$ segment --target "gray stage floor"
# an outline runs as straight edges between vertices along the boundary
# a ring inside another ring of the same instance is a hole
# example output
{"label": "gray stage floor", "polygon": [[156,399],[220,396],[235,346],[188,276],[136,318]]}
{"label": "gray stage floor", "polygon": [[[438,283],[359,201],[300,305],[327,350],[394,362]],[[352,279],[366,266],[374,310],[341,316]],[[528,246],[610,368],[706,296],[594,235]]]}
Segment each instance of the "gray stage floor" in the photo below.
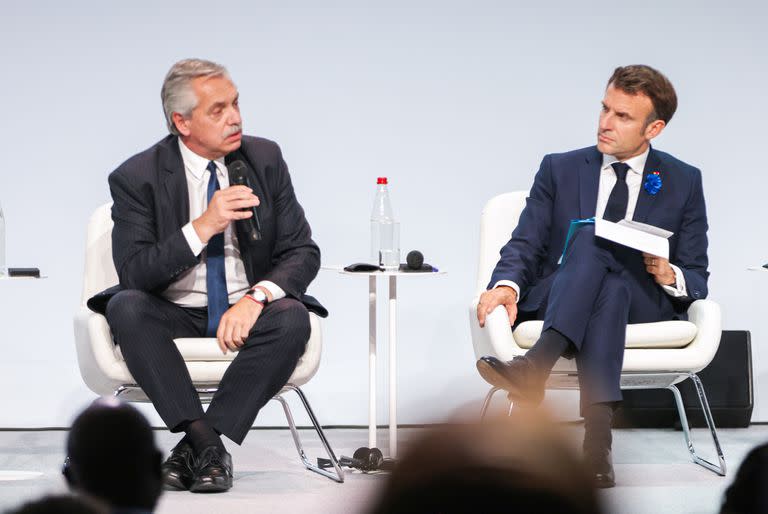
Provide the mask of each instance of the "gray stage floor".
{"label": "gray stage floor", "polygon": [[[164,493],[158,509],[158,514],[235,513],[361,513],[386,478],[381,474],[348,473],[345,484],[339,484],[305,470],[298,459],[290,434],[287,430],[253,430],[242,447],[231,448],[235,467],[235,487],[227,494],[201,496],[185,492]],[[609,512],[634,514],[649,513],[714,513],[718,511],[722,494],[732,479],[739,464],[749,449],[768,440],[768,426],[754,426],[747,429],[720,430],[721,441],[729,469],[728,477],[722,478],[690,462],[681,432],[669,430],[632,429],[615,431],[614,458],[618,487],[601,493]],[[22,432],[0,432],[0,470],[21,470],[42,472],[38,478],[22,481],[0,481],[0,512],[46,493],[66,491],[65,485],[59,473],[66,431]],[[337,454],[349,455],[367,441],[367,431],[360,429],[333,429],[326,433]],[[695,429],[694,441],[704,456],[712,457],[711,445],[705,430]],[[319,444],[311,431],[302,430],[309,456],[320,456]],[[158,442],[164,450],[171,449],[178,437],[165,431],[157,431]],[[399,438],[405,444],[423,429],[400,429]],[[580,438],[581,426],[567,427],[576,442]],[[386,437],[380,444],[386,448]]]}

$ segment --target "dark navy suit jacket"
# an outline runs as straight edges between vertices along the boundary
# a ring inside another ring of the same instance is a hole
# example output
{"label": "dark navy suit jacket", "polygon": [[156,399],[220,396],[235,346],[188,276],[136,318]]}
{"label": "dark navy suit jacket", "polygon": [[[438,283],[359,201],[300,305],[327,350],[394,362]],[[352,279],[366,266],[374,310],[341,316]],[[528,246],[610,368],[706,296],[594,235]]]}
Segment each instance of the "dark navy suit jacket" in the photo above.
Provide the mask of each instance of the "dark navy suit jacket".
{"label": "dark navy suit jacket", "polygon": [[[595,217],[602,156],[595,146],[564,153],[547,155],[543,159],[518,224],[509,242],[501,249],[499,261],[491,277],[490,288],[500,280],[512,280],[521,287],[520,309],[534,311],[541,307],[533,298],[546,297],[561,255],[571,219]],[[694,300],[706,297],[708,272],[707,243],[707,219],[700,171],[668,154],[651,148],[644,169],[642,185],[651,172],[659,172],[663,187],[653,196],[641,186],[633,220],[666,229],[675,233],[670,239],[670,262],[683,270],[688,296],[684,298],[673,298],[665,293],[659,295],[659,301],[665,304],[661,310],[676,317],[683,317],[688,305]],[[635,252],[634,265],[642,267],[640,252]]]}
{"label": "dark navy suit jacket", "polygon": [[[102,292],[90,299],[88,304],[91,309],[103,313],[110,298],[121,289],[137,289],[160,295],[179,275],[200,262],[200,257],[193,254],[181,230],[190,220],[187,180],[177,136],[169,136],[147,150],[132,157],[110,174],[109,183],[113,199],[112,216],[114,223],[112,238],[113,258],[119,278],[119,285]],[[243,223],[237,222],[235,230],[248,281],[251,285],[261,280],[269,280],[281,287],[287,295],[303,302],[308,309],[324,316],[328,313],[314,298],[305,294],[307,287],[317,274],[320,264],[320,250],[311,238],[311,231],[302,208],[296,199],[286,164],[277,144],[266,139],[244,136],[240,148],[225,157],[226,164],[240,159],[248,165],[249,181],[260,201],[258,209],[262,230],[262,240],[252,241],[245,235]]]}

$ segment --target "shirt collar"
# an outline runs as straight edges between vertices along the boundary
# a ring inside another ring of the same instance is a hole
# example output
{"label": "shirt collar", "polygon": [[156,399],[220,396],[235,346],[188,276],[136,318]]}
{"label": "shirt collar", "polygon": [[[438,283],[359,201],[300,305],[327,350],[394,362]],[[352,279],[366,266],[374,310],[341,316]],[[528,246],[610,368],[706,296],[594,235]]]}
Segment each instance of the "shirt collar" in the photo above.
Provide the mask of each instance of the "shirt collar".
{"label": "shirt collar", "polygon": [[[650,151],[650,146],[643,153],[623,161],[630,167],[630,171],[636,174],[642,174]],[[603,163],[601,169],[605,170],[611,167],[614,162],[618,162],[617,158],[611,155],[603,154]]]}
{"label": "shirt collar", "polygon": [[[194,176],[197,180],[201,180],[205,171],[207,171],[207,167],[210,160],[195,153],[186,146],[179,137],[178,141],[183,162],[186,170]],[[223,169],[225,169],[225,161],[224,157],[222,157],[214,160],[217,166],[217,175],[223,176]]]}

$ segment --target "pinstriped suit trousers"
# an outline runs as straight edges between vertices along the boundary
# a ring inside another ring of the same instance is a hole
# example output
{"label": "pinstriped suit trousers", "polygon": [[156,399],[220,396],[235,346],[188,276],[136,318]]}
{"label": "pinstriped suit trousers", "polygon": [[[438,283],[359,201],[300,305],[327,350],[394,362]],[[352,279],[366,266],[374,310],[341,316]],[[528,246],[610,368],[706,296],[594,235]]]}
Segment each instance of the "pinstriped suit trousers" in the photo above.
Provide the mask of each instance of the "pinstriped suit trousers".
{"label": "pinstriped suit trousers", "polygon": [[267,304],[245,343],[225,373],[208,409],[204,412],[183,359],[172,339],[183,337],[205,337],[208,311],[204,308],[183,308],[155,295],[137,290],[123,290],[115,295],[108,304],[106,314],[115,341],[120,347],[130,372],[152,402],[160,416],[171,431],[180,431],[183,423],[205,417],[214,429],[238,444],[242,443],[259,411],[286,383],[304,350],[310,334],[309,316],[306,307],[296,299],[286,298]]}

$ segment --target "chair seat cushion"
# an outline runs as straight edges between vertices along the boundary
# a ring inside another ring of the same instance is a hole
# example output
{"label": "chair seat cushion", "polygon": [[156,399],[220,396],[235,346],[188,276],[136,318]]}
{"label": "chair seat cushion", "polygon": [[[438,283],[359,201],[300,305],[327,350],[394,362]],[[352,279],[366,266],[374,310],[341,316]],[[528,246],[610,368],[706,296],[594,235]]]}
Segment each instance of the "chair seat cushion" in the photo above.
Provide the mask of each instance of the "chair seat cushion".
{"label": "chair seat cushion", "polygon": [[[237,354],[228,351],[226,355],[222,353],[215,338],[176,338],[174,341],[182,356],[186,362],[233,361]],[[120,361],[124,360],[120,347],[116,344],[115,349],[116,356]]]}
{"label": "chair seat cushion", "polygon": [[[694,323],[687,321],[664,321],[654,323],[632,324],[627,326],[625,347],[635,349],[640,348],[657,349],[666,348],[671,349],[685,347],[693,341],[697,334],[697,328]],[[538,339],[543,327],[543,321],[527,321],[519,325],[513,333],[514,340],[521,348],[530,349]]]}

